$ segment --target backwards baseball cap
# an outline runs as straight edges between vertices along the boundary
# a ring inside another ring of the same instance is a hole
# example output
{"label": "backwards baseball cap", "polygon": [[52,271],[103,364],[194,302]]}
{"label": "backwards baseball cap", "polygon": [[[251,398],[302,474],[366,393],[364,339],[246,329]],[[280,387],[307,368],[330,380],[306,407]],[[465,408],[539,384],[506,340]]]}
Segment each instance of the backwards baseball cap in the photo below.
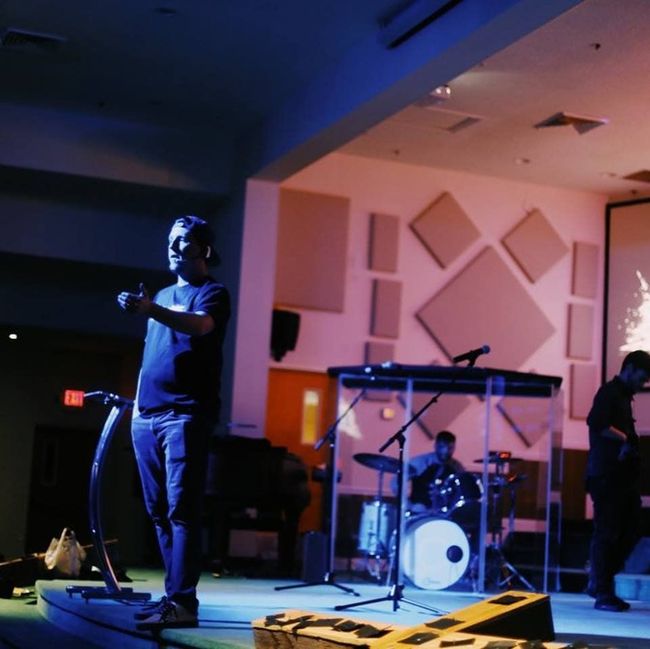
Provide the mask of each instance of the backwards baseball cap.
{"label": "backwards baseball cap", "polygon": [[215,236],[211,227],[207,221],[197,216],[191,215],[184,215],[175,220],[173,226],[180,226],[188,230],[194,239],[203,249],[207,250],[205,257],[208,264],[215,266],[220,264],[221,260],[219,255],[214,249],[214,242]]}

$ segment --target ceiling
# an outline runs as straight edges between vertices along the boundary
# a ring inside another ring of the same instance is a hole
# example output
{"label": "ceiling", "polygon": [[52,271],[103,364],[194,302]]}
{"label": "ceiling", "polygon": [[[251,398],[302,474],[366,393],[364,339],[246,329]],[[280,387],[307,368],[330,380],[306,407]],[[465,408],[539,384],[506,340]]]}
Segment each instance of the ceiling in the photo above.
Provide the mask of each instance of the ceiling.
{"label": "ceiling", "polygon": [[111,0],[107,2],[68,0],[63,4],[46,0],[0,0],[0,38],[12,29],[56,37],[51,44],[20,43],[14,46],[5,42],[0,48],[0,101],[56,108],[192,129],[208,125],[237,129],[256,123],[268,109],[308,81],[314,71],[323,68],[346,52],[354,43],[376,32],[379,20],[403,4],[405,0],[383,0],[334,2],[330,0]]}
{"label": "ceiling", "polygon": [[[50,0],[0,0],[0,105],[37,107],[202,132],[236,134],[235,140],[257,126],[271,110],[298,96],[316,74],[348,56],[357,43],[377,38],[381,20],[409,4],[409,0],[193,0],[115,0],[89,3],[85,0],[66,0],[65,9]],[[647,0],[586,0],[553,21],[447,83],[453,92],[447,102],[427,108],[412,104],[349,142],[340,151],[357,155],[587,190],[624,198],[647,193],[650,184],[621,178],[627,174],[650,168],[650,121],[646,116],[650,100],[650,47],[647,43],[650,14]],[[572,126],[537,129],[535,124],[561,111],[607,119],[607,124],[580,135]],[[7,29],[55,37],[43,45],[10,41]],[[448,130],[469,116],[463,128]]]}
{"label": "ceiling", "polygon": [[[449,100],[427,107],[411,105],[361,135],[340,149],[346,153],[419,165],[462,170],[480,174],[597,192],[621,199],[650,194],[650,183],[622,179],[626,175],[650,168],[650,42],[650,6],[647,0],[588,0],[447,83],[452,91]],[[571,125],[536,129],[536,124],[559,112],[606,119],[607,124],[580,134]]]}

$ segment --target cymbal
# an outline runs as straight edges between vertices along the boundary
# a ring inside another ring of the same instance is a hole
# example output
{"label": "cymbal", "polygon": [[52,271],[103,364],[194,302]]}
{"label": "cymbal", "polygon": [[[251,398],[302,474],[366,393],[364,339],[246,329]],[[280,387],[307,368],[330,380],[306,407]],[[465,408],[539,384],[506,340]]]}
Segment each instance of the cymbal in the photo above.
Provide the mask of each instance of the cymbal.
{"label": "cymbal", "polygon": [[353,456],[354,460],[367,467],[375,470],[390,473],[397,473],[399,465],[399,461],[395,458],[378,454],[368,453],[358,453]]}
{"label": "cymbal", "polygon": [[[490,455],[487,460],[487,463],[493,464],[497,464],[514,463],[523,461],[523,458],[511,457],[503,458],[497,455]],[[483,463],[485,462],[484,458],[474,459],[474,463]]]}

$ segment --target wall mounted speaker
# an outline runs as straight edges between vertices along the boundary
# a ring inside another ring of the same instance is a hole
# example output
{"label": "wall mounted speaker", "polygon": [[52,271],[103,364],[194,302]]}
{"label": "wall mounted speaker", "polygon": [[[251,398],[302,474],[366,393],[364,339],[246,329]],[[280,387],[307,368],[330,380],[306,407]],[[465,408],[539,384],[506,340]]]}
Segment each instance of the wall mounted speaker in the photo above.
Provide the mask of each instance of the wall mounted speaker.
{"label": "wall mounted speaker", "polygon": [[281,361],[286,352],[294,350],[298,339],[300,323],[300,314],[286,310],[274,309],[272,316],[272,325],[270,346],[272,358],[277,361]]}

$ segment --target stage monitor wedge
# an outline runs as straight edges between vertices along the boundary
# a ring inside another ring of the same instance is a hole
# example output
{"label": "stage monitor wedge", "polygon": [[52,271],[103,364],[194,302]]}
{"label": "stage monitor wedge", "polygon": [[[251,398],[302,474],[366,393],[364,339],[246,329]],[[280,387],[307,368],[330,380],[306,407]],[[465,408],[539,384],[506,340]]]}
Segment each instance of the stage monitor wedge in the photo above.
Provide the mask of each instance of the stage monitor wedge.
{"label": "stage monitor wedge", "polygon": [[549,641],[554,640],[555,636],[549,595],[521,591],[507,591],[466,607],[408,629],[401,637],[390,636],[390,642],[385,648],[396,649],[401,646],[408,634],[425,633],[429,632],[440,633],[462,632],[532,640]]}

